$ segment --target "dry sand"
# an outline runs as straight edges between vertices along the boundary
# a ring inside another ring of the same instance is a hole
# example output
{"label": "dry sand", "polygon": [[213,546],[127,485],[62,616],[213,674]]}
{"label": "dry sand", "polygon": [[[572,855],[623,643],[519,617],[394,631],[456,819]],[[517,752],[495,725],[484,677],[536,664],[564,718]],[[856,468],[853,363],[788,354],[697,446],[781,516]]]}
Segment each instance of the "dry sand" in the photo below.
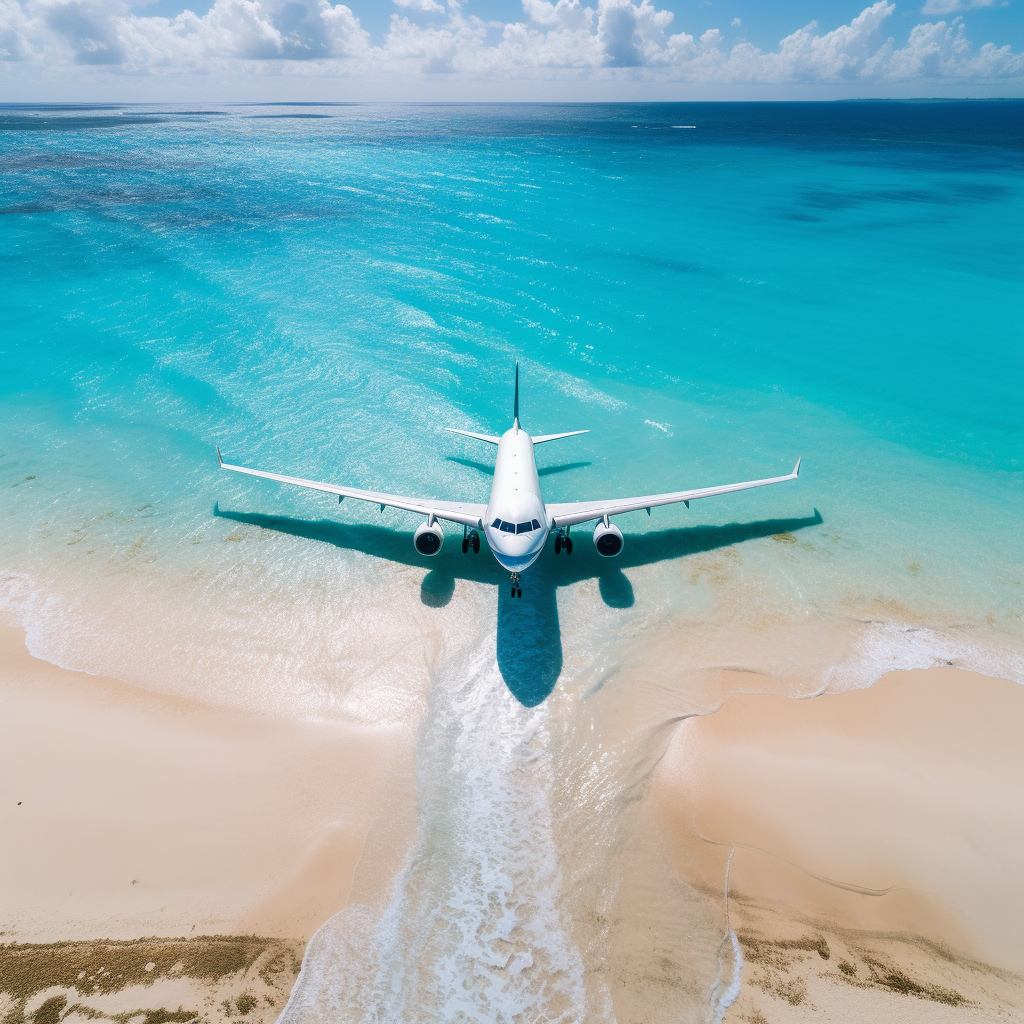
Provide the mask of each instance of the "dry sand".
{"label": "dry sand", "polygon": [[679,728],[651,788],[653,807],[680,877],[699,887],[721,892],[729,854],[729,913],[744,954],[742,994],[727,1015],[726,1022],[1020,1020],[1024,1012],[1024,948],[1024,687],[949,668],[889,674],[868,689],[804,700],[761,694],[736,694],[714,715],[690,719]]}
{"label": "dry sand", "polygon": [[[359,899],[370,902],[387,891],[387,881],[404,859],[416,812],[409,782],[408,738],[393,729],[372,730],[333,723],[302,723],[226,711],[54,666],[29,655],[21,631],[0,626],[0,944],[0,985],[23,1009],[33,983],[51,999],[110,1015],[178,1005],[220,1016],[238,1015],[238,1005],[221,1005],[248,992],[258,1001],[248,1017],[276,1016],[294,979],[304,943],[321,923],[347,904],[358,871]],[[87,942],[62,947],[22,945],[17,964],[11,958],[11,944],[221,935],[279,937],[232,951],[231,969],[209,971],[201,965],[222,962],[201,941],[164,964],[153,941],[137,946]],[[125,981],[146,989],[131,995],[92,980],[101,965],[115,974],[127,963]],[[84,991],[66,992],[68,960],[85,962]],[[157,965],[140,975],[135,962],[142,955]],[[373,857],[360,861],[367,845]]]}

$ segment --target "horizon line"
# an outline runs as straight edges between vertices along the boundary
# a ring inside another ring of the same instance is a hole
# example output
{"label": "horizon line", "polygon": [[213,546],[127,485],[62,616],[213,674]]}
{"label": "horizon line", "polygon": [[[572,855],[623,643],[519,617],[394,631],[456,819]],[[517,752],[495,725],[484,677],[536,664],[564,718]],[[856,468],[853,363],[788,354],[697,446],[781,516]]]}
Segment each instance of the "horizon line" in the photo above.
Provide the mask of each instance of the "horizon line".
{"label": "horizon line", "polygon": [[801,105],[836,103],[959,103],[1024,102],[1024,96],[960,97],[931,96],[927,97],[835,97],[790,99],[610,100],[434,100],[293,100],[168,100],[134,101],[106,100],[79,101],[67,100],[10,101],[0,100],[0,107],[44,107],[93,108],[100,105],[109,106],[213,105],[246,107],[251,106],[366,106],[389,105],[429,107],[436,106],[609,106],[709,105],[772,104]]}

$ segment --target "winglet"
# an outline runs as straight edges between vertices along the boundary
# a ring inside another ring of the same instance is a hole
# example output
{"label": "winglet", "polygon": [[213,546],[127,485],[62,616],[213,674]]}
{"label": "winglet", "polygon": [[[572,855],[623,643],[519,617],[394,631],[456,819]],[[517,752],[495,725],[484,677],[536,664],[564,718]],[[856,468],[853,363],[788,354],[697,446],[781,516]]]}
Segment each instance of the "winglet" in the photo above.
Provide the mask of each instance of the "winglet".
{"label": "winglet", "polygon": [[514,420],[513,427],[518,431],[519,425],[519,372],[518,361],[517,359],[515,370],[515,386],[514,409]]}
{"label": "winglet", "polygon": [[223,459],[218,445],[216,449],[219,467],[223,468],[224,462],[223,464]]}
{"label": "winglet", "polygon": [[795,479],[799,477],[799,474],[802,457],[798,457],[796,464],[793,471],[792,476]]}

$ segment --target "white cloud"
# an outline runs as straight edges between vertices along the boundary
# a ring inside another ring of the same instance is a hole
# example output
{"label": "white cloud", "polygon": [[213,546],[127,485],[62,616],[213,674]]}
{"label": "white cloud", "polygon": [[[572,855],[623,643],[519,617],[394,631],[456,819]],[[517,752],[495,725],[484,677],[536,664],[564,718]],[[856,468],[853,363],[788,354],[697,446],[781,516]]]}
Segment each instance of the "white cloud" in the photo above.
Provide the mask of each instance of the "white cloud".
{"label": "white cloud", "polygon": [[614,67],[637,67],[660,63],[665,41],[664,31],[675,16],[667,10],[656,10],[648,0],[643,0],[639,6],[634,5],[631,0],[599,0],[598,15],[598,36],[603,47],[605,64]]}
{"label": "white cloud", "polygon": [[880,0],[871,7],[867,8],[850,23],[823,35],[817,34],[817,24],[813,23],[783,39],[778,52],[770,54],[758,54],[754,63],[758,77],[765,77],[771,80],[805,80],[842,78],[865,74],[868,63],[876,55],[872,48],[878,38],[878,32],[883,23],[894,11],[896,5]]}
{"label": "white cloud", "polygon": [[292,0],[262,4],[254,0],[218,0],[202,18],[187,10],[172,19],[129,15],[121,20],[120,35],[125,47],[124,66],[129,70],[202,71],[226,62],[306,61],[311,60],[364,58],[370,53],[369,38],[350,9],[341,4],[333,6],[325,0],[303,3]]}
{"label": "white cloud", "polygon": [[986,7],[995,5],[995,0],[927,0],[920,12],[930,15],[943,15],[967,10],[976,7]]}
{"label": "white cloud", "polygon": [[46,25],[73,50],[76,63],[83,64],[106,65],[122,63],[125,53],[114,17],[100,4],[81,2],[69,2],[50,4],[44,14]]}
{"label": "white cloud", "polygon": [[965,36],[965,26],[957,18],[957,23],[947,26],[944,22],[920,24],[912,29],[907,46],[890,52],[881,72],[890,79],[927,78],[990,78],[1014,74],[1018,76],[1024,71],[1024,56],[1012,53],[1009,46],[998,48],[990,43],[984,44],[975,56],[971,42]]}
{"label": "white cloud", "polygon": [[[723,83],[882,83],[939,79],[958,80],[1024,79],[1024,56],[989,43],[975,49],[961,19],[915,24],[903,46],[883,33],[896,5],[879,0],[847,24],[823,33],[814,22],[790,34],[768,53],[744,41],[729,47],[721,31],[711,27],[697,37],[684,31],[669,34],[675,16],[651,0],[599,0],[589,7],[584,0],[523,0],[523,22],[496,23],[465,15],[456,0],[445,9],[435,0],[395,0],[404,9],[439,15],[430,25],[419,25],[404,13],[393,13],[386,37],[376,46],[348,6],[328,0],[217,0],[204,16],[186,10],[173,19],[131,13],[127,0],[0,0],[0,62],[25,74],[88,66],[146,75],[220,72],[258,75],[288,69],[290,73],[356,76],[387,76],[413,82],[419,75],[448,74],[470,81],[507,82],[519,79],[570,81]],[[928,0],[928,4],[972,2],[968,0]]]}
{"label": "white cloud", "polygon": [[445,8],[434,0],[393,0],[397,7],[422,13],[445,14]]}
{"label": "white cloud", "polygon": [[738,28],[742,27],[742,20],[738,17],[734,17],[730,23],[731,27]]}
{"label": "white cloud", "polygon": [[582,5],[580,0],[560,0],[556,3],[550,3],[545,0],[523,0],[524,13],[534,22],[564,31],[576,31],[589,30],[593,23],[595,13],[593,9]]}

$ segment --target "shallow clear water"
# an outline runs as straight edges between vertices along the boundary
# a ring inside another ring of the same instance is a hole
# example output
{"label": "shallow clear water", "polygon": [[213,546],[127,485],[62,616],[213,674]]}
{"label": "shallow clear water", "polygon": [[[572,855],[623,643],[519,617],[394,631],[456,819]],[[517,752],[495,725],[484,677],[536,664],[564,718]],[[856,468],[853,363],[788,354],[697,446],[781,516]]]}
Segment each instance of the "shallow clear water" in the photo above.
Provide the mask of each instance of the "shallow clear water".
{"label": "shallow clear water", "polygon": [[[786,693],[866,684],[887,668],[950,662],[1021,678],[1022,553],[1021,103],[920,103],[467,107],[3,108],[0,112],[3,276],[0,353],[3,607],[27,626],[32,650],[52,660],[226,703],[280,713],[417,724],[423,836],[385,916],[368,924],[380,955],[353,989],[335,970],[323,984],[362,1000],[391,985],[380,1019],[408,1019],[410,1000],[448,1019],[448,980],[486,956],[470,944],[437,945],[429,998],[389,969],[430,936],[423,907],[448,902],[472,923],[473,884],[515,917],[533,899],[555,931],[543,971],[478,976],[468,1006],[485,1015],[506,997],[531,1019],[557,1019],[582,990],[593,1015],[612,1011],[589,971],[603,939],[587,947],[558,872],[588,847],[567,825],[571,801],[554,799],[551,764],[588,767],[586,700],[669,636],[693,670],[742,661],[771,672]],[[500,432],[510,421],[513,361],[522,362],[522,421],[534,433],[590,428],[591,433],[538,450],[549,501],[648,493],[784,473],[804,457],[798,483],[622,518],[627,548],[616,562],[599,561],[581,528],[571,560],[549,553],[525,576],[523,602],[507,601],[504,574],[488,555],[462,557],[454,532],[438,559],[425,565],[410,545],[415,518],[218,472],[213,446],[242,464],[402,493],[486,501],[491,449],[443,432],[445,426]],[[731,977],[720,910],[708,903],[688,960],[692,1019],[710,1015]],[[725,691],[694,682],[665,715],[712,711]],[[647,741],[622,743],[606,789],[652,754]],[[478,835],[458,833],[467,785],[486,792]],[[541,737],[535,775],[523,781],[513,752],[531,728]],[[742,658],[722,637],[764,637],[766,624],[793,643],[744,642]],[[509,805],[517,832],[500,840],[488,816]],[[431,829],[443,832],[452,856],[432,860]],[[497,874],[466,875],[466,864],[492,855]],[[623,809],[594,797],[589,824]],[[614,888],[614,857],[590,874]],[[436,800],[425,791],[438,772],[452,783]]]}

